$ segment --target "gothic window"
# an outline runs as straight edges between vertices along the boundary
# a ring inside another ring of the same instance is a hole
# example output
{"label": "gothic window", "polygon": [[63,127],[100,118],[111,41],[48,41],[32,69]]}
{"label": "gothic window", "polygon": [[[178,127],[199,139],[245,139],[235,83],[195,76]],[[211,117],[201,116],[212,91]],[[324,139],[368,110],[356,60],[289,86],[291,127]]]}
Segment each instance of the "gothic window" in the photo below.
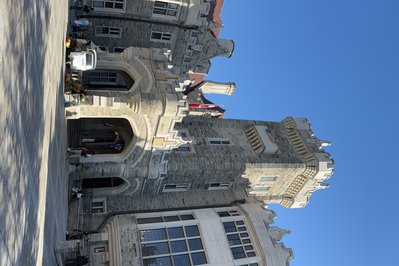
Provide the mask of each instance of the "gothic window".
{"label": "gothic window", "polygon": [[89,80],[91,84],[96,83],[108,83],[115,84],[117,80],[117,74],[116,72],[106,71],[93,71],[89,73]]}
{"label": "gothic window", "polygon": [[120,38],[121,36],[122,28],[118,27],[104,26],[96,26],[95,29],[95,35],[99,37],[103,37]]}
{"label": "gothic window", "polygon": [[127,73],[121,70],[108,70],[102,69],[104,70],[98,70],[86,71],[82,74],[82,78],[83,84],[87,86],[87,89],[92,90],[120,90],[124,91],[128,90],[133,87],[134,81],[131,76]]}
{"label": "gothic window", "polygon": [[172,39],[172,33],[168,32],[151,31],[151,34],[150,41],[155,42],[159,42],[170,43]]}
{"label": "gothic window", "polygon": [[153,14],[154,16],[158,16],[168,18],[175,18],[177,17],[180,6],[179,4],[163,1],[155,1],[154,5]]}
{"label": "gothic window", "polygon": [[112,188],[117,187],[124,184],[125,182],[122,178],[116,177],[104,177],[100,178],[84,178],[82,181],[82,188]]}

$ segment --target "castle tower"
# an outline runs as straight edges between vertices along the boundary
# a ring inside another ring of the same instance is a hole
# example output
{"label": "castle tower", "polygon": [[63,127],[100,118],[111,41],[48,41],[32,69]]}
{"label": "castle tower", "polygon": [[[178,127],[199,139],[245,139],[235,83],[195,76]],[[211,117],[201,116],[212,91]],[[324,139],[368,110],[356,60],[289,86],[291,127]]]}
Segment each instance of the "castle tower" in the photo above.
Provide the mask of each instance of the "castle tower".
{"label": "castle tower", "polygon": [[158,189],[159,193],[195,190],[238,190],[245,189],[248,194],[262,199],[267,203],[278,203],[289,208],[298,208],[306,205],[312,192],[328,186],[322,182],[333,173],[333,161],[328,153],[322,149],[328,142],[321,141],[314,136],[310,125],[306,119],[298,119],[288,118],[280,122],[268,122],[222,119],[212,119],[204,117],[186,117],[176,127],[186,144],[179,146],[166,156],[168,163],[167,172]]}

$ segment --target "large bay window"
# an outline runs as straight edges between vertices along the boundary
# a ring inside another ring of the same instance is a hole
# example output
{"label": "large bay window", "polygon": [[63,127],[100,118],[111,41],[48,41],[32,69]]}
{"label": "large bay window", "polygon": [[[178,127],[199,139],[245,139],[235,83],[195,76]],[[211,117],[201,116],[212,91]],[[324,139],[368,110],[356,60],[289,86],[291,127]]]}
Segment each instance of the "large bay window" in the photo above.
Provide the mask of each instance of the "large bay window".
{"label": "large bay window", "polygon": [[192,223],[192,221],[182,221],[177,225],[175,221],[174,224],[169,223],[165,223],[156,228],[143,229],[147,226],[143,223],[140,225],[145,227],[139,231],[139,235],[141,248],[141,252],[144,266],[157,265],[167,266],[190,265],[198,265],[207,264],[207,260],[199,226],[195,224],[186,224],[188,223]]}
{"label": "large bay window", "polygon": [[255,257],[256,255],[250,239],[249,234],[245,225],[244,221],[240,220],[236,220],[238,221],[223,222],[224,229],[226,234],[229,245],[234,259],[240,259],[248,257]]}

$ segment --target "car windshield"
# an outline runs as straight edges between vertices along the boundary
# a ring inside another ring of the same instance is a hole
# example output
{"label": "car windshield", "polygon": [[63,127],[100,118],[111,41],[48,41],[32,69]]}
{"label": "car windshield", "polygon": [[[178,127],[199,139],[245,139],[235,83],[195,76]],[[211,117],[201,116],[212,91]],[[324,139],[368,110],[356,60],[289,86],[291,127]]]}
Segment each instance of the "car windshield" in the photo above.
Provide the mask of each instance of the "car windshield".
{"label": "car windshield", "polygon": [[88,66],[92,66],[93,64],[93,56],[90,54],[86,54],[86,65]]}

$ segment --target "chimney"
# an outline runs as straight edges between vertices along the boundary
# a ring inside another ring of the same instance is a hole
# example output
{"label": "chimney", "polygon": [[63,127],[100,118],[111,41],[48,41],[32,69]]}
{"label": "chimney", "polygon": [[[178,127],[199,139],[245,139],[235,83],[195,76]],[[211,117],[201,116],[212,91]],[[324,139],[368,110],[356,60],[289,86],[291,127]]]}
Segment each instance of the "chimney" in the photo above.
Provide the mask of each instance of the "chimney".
{"label": "chimney", "polygon": [[217,40],[219,44],[219,48],[221,51],[222,52],[217,55],[222,56],[230,58],[232,56],[234,49],[235,46],[233,41],[232,40],[218,39]]}
{"label": "chimney", "polygon": [[220,82],[208,81],[204,81],[199,87],[199,88],[203,93],[223,94],[231,96],[234,93],[236,86],[234,82]]}

